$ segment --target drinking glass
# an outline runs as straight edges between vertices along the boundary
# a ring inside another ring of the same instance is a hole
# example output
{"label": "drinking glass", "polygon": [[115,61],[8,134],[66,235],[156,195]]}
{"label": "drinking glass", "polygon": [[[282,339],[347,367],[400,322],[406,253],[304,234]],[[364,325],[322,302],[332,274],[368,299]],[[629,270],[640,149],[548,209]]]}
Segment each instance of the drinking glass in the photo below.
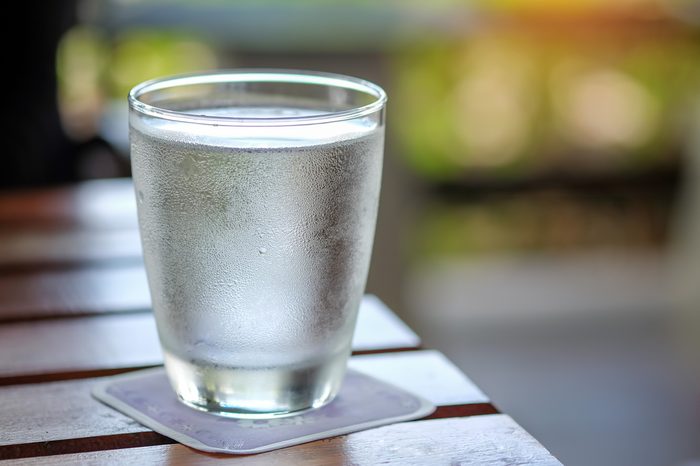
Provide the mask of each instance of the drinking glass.
{"label": "drinking glass", "polygon": [[360,79],[328,73],[276,70],[239,70],[176,76],[148,81],[137,86],[129,93],[131,158],[146,271],[167,374],[174,390],[183,403],[204,411],[236,417],[260,418],[288,415],[324,405],[334,398],[343,379],[359,306],[369,266],[377,212],[383,156],[385,93],[380,87]]}

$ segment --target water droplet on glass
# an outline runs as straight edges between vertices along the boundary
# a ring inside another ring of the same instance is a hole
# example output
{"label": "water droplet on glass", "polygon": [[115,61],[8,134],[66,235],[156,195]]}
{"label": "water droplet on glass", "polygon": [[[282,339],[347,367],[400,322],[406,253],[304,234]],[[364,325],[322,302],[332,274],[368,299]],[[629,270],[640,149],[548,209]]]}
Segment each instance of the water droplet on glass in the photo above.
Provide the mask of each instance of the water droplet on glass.
{"label": "water droplet on glass", "polygon": [[258,250],[260,254],[265,254],[267,251],[268,250],[264,247],[260,247]]}

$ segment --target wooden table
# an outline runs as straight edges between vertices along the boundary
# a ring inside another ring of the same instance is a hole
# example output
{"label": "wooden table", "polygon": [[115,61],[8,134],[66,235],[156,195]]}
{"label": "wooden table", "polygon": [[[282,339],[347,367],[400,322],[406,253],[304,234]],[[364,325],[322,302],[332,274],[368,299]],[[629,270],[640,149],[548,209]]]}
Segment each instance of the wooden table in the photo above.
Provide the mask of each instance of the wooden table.
{"label": "wooden table", "polygon": [[375,297],[369,296],[363,301],[350,366],[424,396],[439,407],[426,419],[387,426],[256,455],[234,457],[202,453],[183,446],[147,428],[90,397],[90,387],[103,377],[162,364],[141,256],[131,182],[127,180],[106,180],[59,188],[0,194],[0,459],[2,464],[210,464],[229,463],[245,465],[289,464],[499,464],[561,464],[508,416],[500,413],[482,392],[438,351],[421,349],[419,338]]}

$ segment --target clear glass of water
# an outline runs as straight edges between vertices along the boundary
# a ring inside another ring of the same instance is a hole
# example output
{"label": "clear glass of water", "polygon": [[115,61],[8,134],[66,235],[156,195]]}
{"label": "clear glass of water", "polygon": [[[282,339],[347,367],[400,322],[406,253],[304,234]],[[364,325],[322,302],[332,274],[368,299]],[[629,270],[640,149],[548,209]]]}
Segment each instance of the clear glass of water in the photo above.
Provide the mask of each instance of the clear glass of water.
{"label": "clear glass of water", "polygon": [[262,418],[287,415],[322,406],[334,398],[343,379],[360,301],[365,287],[375,227],[383,157],[385,93],[380,87],[359,79],[333,74],[278,70],[242,70],[178,76],[149,81],[135,87],[129,94],[131,156],[144,258],[165,365],[173,389],[186,405],[209,412],[236,417]]}

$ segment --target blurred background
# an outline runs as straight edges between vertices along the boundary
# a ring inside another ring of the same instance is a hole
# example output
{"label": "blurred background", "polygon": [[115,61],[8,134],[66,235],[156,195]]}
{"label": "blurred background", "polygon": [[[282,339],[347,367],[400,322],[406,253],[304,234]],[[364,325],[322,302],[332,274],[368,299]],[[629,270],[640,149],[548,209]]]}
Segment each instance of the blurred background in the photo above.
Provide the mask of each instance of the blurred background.
{"label": "blurred background", "polygon": [[55,2],[42,11],[31,45],[14,53],[26,72],[24,87],[42,90],[31,95],[16,93],[25,114],[10,128],[25,162],[11,162],[0,182],[4,186],[33,185],[129,175],[126,93],[135,84],[156,76],[215,68],[264,67],[308,69],[352,74],[379,83],[389,92],[387,152],[378,227],[368,291],[377,294],[423,337],[426,345],[443,351],[511,415],[567,465],[700,465],[700,3],[692,0],[538,0],[343,1],[339,0],[186,1],[104,0]]}

